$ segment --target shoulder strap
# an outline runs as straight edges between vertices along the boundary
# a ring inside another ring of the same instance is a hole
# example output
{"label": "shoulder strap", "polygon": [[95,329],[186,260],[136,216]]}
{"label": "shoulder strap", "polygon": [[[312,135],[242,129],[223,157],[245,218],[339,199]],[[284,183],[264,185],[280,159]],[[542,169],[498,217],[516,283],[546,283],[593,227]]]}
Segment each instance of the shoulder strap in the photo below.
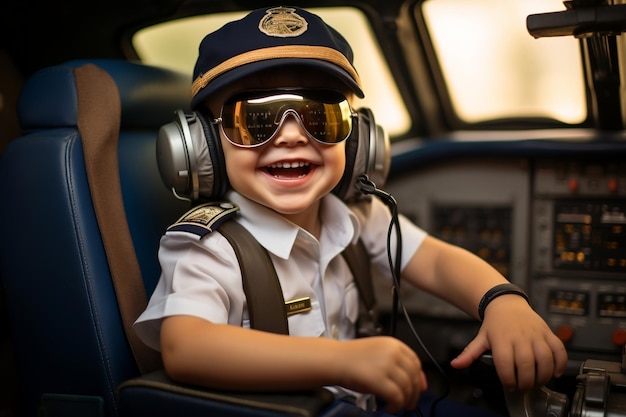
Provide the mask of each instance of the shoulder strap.
{"label": "shoulder strap", "polygon": [[382,332],[379,322],[377,305],[373,285],[373,279],[369,262],[362,261],[370,258],[362,241],[359,239],[356,243],[348,246],[342,253],[353,275],[360,297],[360,309],[358,327],[357,331],[359,336],[371,336],[381,334]]}
{"label": "shoulder strap", "polygon": [[233,219],[222,223],[219,227],[220,233],[229,241],[237,256],[242,275],[244,291],[246,295],[251,324],[251,328],[281,334],[289,334],[287,315],[281,286],[268,253],[246,229]]}
{"label": "shoulder strap", "polygon": [[121,103],[116,83],[107,72],[93,64],[87,64],[74,70],[78,104],[78,129],[81,136],[88,181],[94,208],[109,266],[126,335],[139,369],[143,374],[162,367],[160,355],[143,343],[132,329],[132,324],[145,308],[147,301],[144,285],[134,248],[124,209],[119,174],[117,148],[121,115]]}
{"label": "shoulder strap", "polygon": [[376,302],[374,294],[373,283],[371,279],[371,272],[369,267],[369,263],[362,261],[369,258],[363,242],[359,239],[355,244],[350,245],[344,250],[342,254],[355,278],[355,284],[356,284],[363,302],[368,309],[375,308]]}

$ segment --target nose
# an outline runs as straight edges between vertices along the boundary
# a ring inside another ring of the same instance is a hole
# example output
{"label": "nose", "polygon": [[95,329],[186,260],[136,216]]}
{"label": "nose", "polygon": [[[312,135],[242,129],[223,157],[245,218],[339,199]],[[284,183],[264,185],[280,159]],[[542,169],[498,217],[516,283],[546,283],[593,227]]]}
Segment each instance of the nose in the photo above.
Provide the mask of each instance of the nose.
{"label": "nose", "polygon": [[285,114],[280,123],[276,133],[276,136],[272,142],[277,146],[294,146],[307,144],[309,140],[306,132],[297,118],[298,116],[290,112]]}

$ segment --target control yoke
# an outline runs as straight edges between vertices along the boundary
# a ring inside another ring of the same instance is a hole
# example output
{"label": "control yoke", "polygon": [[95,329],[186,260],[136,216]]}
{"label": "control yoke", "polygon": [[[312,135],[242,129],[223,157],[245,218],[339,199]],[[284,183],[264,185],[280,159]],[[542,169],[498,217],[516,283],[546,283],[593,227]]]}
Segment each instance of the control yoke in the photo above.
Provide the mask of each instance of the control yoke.
{"label": "control yoke", "polygon": [[[505,392],[505,400],[510,417],[570,417],[606,416],[617,417],[626,416],[626,350],[622,349],[622,363],[590,359],[582,363],[576,378],[577,382],[576,389],[571,401],[567,395],[551,390],[544,386],[536,388],[526,393],[517,392]],[[493,365],[492,355],[487,354],[480,359],[484,362]]]}

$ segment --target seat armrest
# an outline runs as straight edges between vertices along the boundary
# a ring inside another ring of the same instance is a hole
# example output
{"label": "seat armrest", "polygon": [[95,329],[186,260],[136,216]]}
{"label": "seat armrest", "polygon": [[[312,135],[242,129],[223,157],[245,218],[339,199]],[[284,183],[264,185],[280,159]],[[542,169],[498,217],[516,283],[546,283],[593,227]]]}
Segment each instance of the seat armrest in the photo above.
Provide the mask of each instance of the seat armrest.
{"label": "seat armrest", "polygon": [[169,416],[177,417],[183,414],[187,417],[200,416],[228,416],[283,417],[287,416],[310,417],[318,416],[334,402],[334,394],[323,388],[305,392],[259,393],[220,391],[180,384],[169,379],[162,369],[124,382],[119,388],[119,417],[135,417],[139,415],[148,415],[152,417]]}

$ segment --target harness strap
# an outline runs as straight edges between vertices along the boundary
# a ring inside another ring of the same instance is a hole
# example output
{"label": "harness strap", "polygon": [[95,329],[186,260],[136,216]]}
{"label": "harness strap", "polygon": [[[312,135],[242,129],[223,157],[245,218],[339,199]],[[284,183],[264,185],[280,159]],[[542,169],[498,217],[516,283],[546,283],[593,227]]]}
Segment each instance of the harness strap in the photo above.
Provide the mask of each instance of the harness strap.
{"label": "harness strap", "polygon": [[219,227],[219,231],[230,243],[236,253],[243,279],[243,287],[247,300],[250,319],[250,327],[256,329],[275,333],[289,335],[289,329],[285,304],[280,283],[268,253],[247,230],[236,221],[224,221]]}
{"label": "harness strap", "polygon": [[359,305],[360,309],[359,316],[358,327],[357,331],[359,336],[370,336],[382,334],[382,329],[379,323],[378,310],[373,285],[373,281],[369,263],[363,260],[370,259],[363,243],[360,239],[356,243],[348,246],[342,253],[352,273],[360,295],[360,301]]}

